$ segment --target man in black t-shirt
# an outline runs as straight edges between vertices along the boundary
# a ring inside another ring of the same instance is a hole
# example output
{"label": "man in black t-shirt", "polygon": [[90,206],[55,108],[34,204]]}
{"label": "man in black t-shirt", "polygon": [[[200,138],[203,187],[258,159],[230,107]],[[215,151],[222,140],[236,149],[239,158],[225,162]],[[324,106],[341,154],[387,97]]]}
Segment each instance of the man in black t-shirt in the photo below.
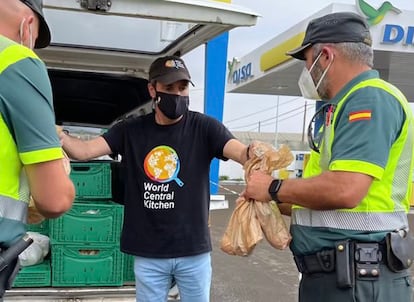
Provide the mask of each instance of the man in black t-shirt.
{"label": "man in black t-shirt", "polygon": [[176,279],[182,301],[201,302],[209,301],[211,278],[211,243],[208,224],[210,196],[209,187],[209,175],[210,163],[214,158],[234,160],[242,164],[247,160],[248,147],[236,140],[224,125],[215,119],[206,115],[188,110],[190,75],[182,59],[175,56],[167,56],[155,60],[150,67],[148,89],[153,100],[154,112],[143,116],[131,117],[117,123],[102,136],[89,141],[82,141],[62,133],[63,147],[72,158],[83,160],[114,153],[122,155],[125,184],[125,216],[121,242],[121,251],[135,256],[134,272],[136,277],[137,301],[141,302],[152,301],[157,302],[166,301],[172,278]]}

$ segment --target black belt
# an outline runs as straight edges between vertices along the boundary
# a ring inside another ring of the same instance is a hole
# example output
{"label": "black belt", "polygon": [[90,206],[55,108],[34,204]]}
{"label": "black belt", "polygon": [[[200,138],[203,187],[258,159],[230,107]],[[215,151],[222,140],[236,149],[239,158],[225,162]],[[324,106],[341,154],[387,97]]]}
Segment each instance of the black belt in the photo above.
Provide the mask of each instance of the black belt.
{"label": "black belt", "polygon": [[[324,249],[314,254],[306,255],[294,256],[294,260],[299,272],[306,274],[321,273],[330,273],[335,271],[336,261],[335,262],[336,249]],[[379,243],[372,243],[374,244],[378,244],[378,250],[379,254],[378,261],[380,263],[386,263],[386,254],[387,250],[384,241]],[[358,246],[356,241],[353,245],[354,246],[353,253],[351,256],[354,261],[361,261],[364,259],[357,259],[359,254],[358,249],[354,248]]]}

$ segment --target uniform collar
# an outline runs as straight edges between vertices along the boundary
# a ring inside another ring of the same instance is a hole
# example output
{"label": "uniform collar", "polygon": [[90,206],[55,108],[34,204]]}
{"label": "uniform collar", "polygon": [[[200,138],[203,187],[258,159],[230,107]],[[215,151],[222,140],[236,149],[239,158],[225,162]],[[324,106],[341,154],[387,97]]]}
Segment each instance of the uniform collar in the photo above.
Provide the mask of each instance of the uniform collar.
{"label": "uniform collar", "polygon": [[361,82],[366,80],[375,78],[379,78],[379,74],[378,71],[374,70],[369,70],[363,72],[357,76],[355,77],[344,86],[337,94],[333,99],[329,101],[329,103],[338,104],[339,101],[343,99],[343,98],[349,91],[351,89],[356,85]]}

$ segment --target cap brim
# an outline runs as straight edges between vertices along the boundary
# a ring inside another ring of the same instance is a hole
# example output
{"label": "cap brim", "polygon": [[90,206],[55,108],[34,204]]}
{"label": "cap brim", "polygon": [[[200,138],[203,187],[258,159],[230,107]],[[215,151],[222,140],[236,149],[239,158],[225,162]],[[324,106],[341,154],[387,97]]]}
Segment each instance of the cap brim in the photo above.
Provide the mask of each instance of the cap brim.
{"label": "cap brim", "polygon": [[42,48],[49,46],[51,40],[51,36],[49,28],[45,20],[41,15],[37,14],[39,21],[39,29],[38,38],[36,39],[35,46],[33,46],[37,49]]}
{"label": "cap brim", "polygon": [[166,85],[169,85],[173,83],[178,81],[185,80],[189,81],[193,86],[195,86],[194,84],[185,72],[176,72],[167,74],[151,79],[160,82]]}
{"label": "cap brim", "polygon": [[304,53],[304,52],[307,48],[311,46],[311,43],[308,43],[306,44],[294,49],[287,52],[286,51],[286,55],[288,55],[300,60],[305,60]]}

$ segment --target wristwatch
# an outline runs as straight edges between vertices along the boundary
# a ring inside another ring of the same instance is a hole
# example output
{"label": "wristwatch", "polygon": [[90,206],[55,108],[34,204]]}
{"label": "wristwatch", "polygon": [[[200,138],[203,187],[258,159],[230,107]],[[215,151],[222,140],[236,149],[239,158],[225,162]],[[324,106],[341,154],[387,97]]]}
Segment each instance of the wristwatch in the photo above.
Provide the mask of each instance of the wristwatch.
{"label": "wristwatch", "polygon": [[283,182],[283,180],[279,179],[274,179],[271,183],[269,187],[268,192],[273,200],[278,204],[283,203],[278,199],[277,195],[280,189]]}

